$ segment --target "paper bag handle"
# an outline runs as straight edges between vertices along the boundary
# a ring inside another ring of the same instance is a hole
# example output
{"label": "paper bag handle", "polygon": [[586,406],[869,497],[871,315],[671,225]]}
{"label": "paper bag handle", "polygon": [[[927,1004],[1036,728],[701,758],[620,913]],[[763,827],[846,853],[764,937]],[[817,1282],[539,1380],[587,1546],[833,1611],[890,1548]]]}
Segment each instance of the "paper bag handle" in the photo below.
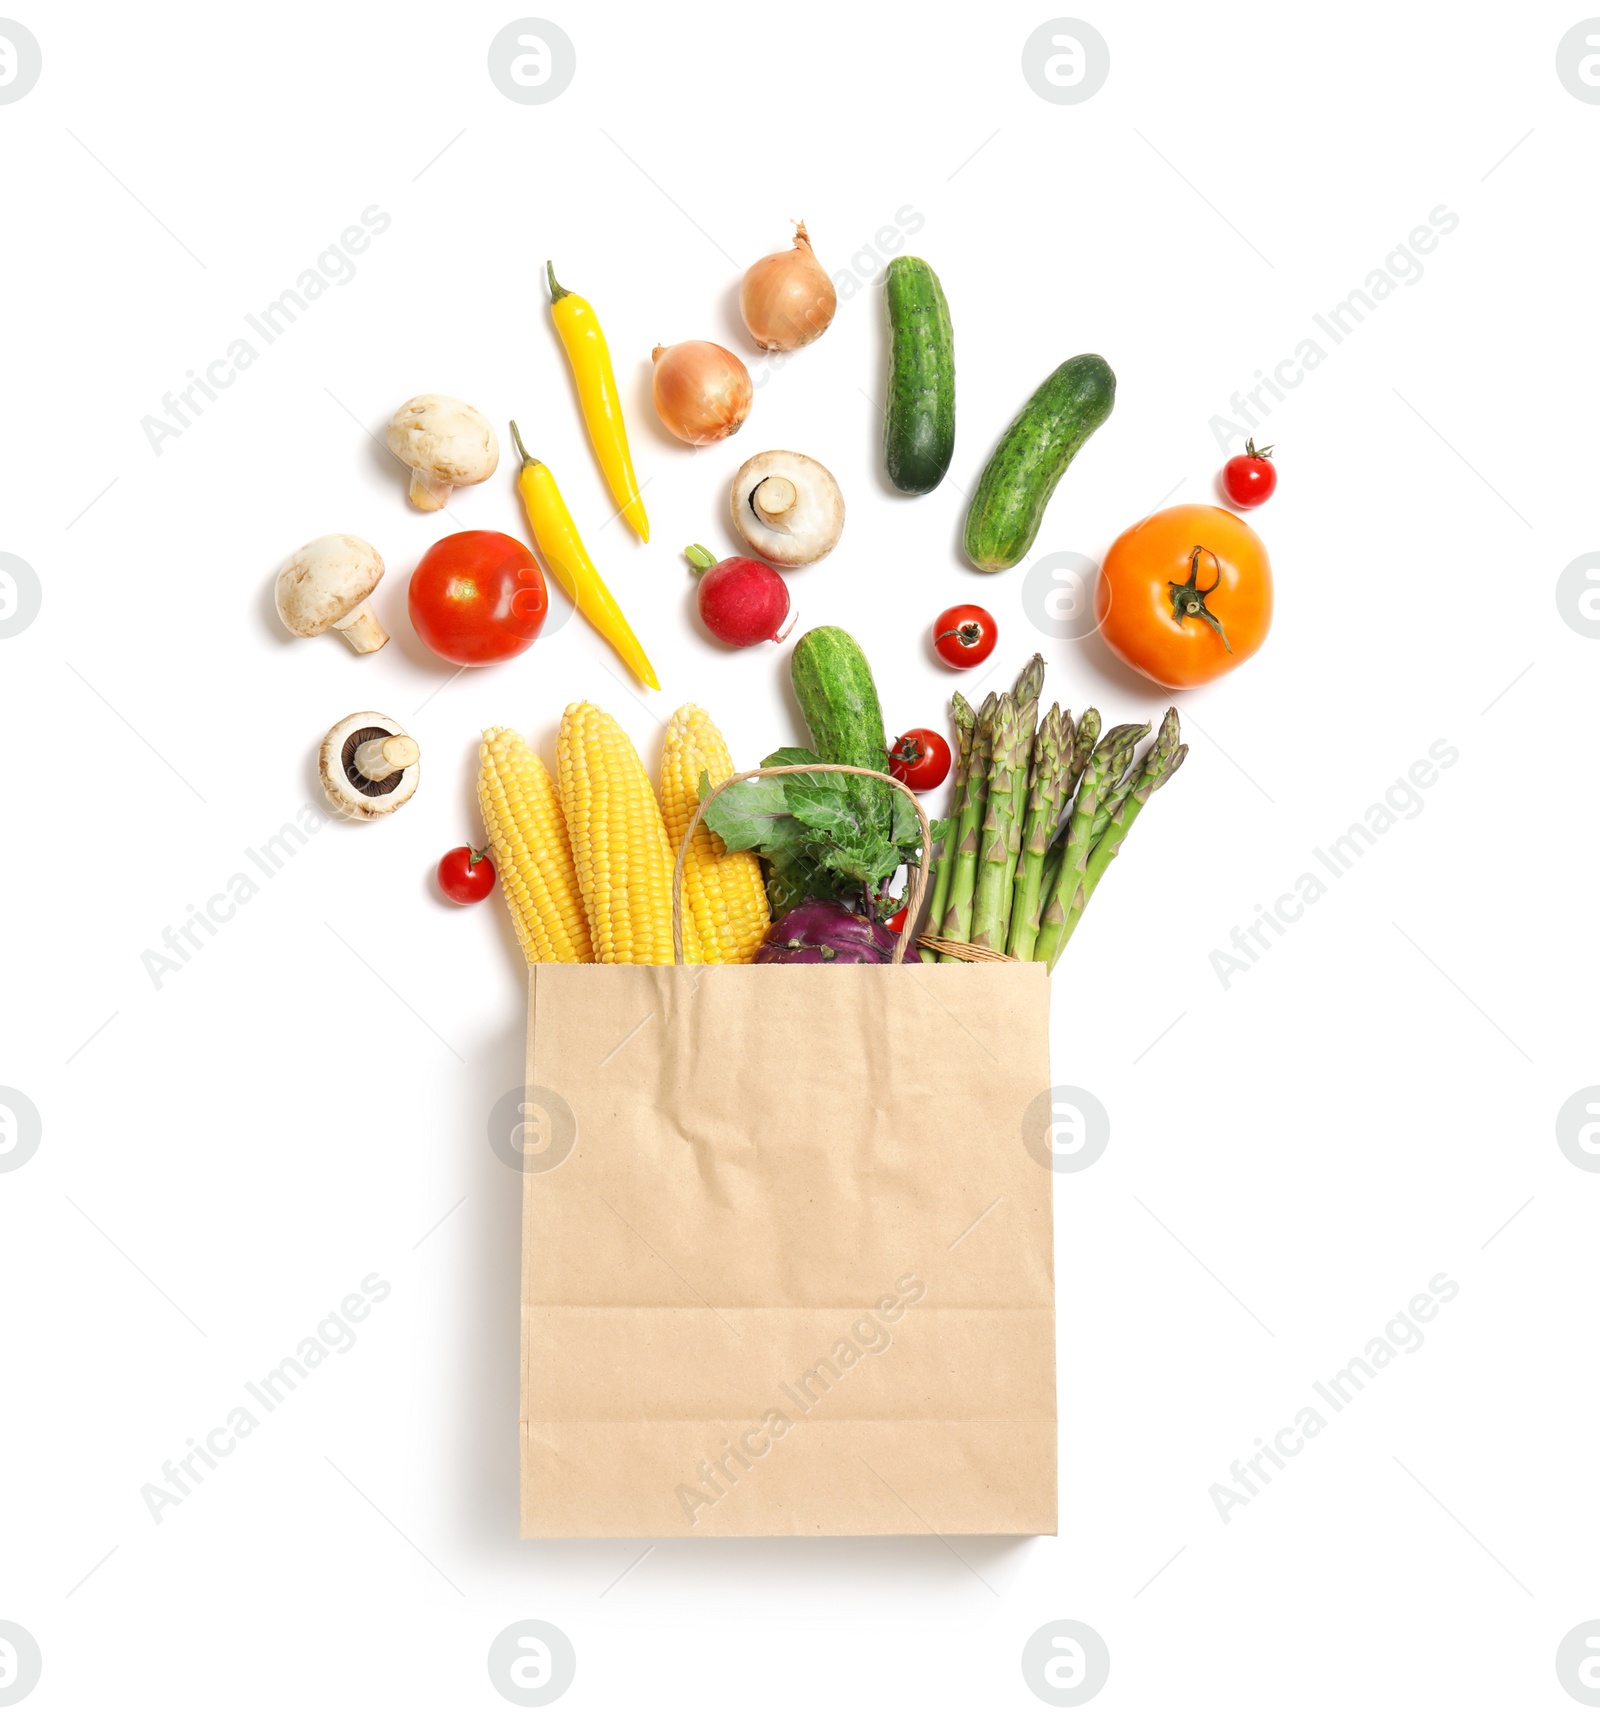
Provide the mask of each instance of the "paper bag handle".
{"label": "paper bag handle", "polygon": [[874,778],[887,784],[909,798],[917,817],[922,845],[921,863],[914,868],[911,892],[902,928],[890,962],[903,964],[923,902],[932,843],[929,822],[921,802],[909,788],[888,774],[856,766],[817,763],[776,766],[736,773],[715,787],[700,802],[686,829],[675,860],[672,887],[672,920],[674,960],[678,966],[685,963],[682,929],[682,880],[689,847],[707,809],[723,791],[736,784],[763,777],[799,774],[836,773]]}

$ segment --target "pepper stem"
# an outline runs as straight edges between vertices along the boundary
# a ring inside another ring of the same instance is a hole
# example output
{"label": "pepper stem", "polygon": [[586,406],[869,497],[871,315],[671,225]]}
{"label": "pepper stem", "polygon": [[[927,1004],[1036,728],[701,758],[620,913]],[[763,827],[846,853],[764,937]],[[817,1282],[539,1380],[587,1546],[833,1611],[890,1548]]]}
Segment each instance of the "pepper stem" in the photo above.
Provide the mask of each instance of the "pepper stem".
{"label": "pepper stem", "polygon": [[510,425],[513,441],[523,466],[536,465],[536,459],[530,456],[523,445],[516,422],[512,420]]}
{"label": "pepper stem", "polygon": [[[1173,621],[1181,623],[1188,617],[1198,617],[1218,634],[1230,656],[1233,651],[1222,622],[1207,608],[1206,600],[1221,584],[1220,561],[1215,553],[1197,544],[1192,550],[1188,580],[1183,584],[1169,582],[1168,587],[1173,606]],[[1198,587],[1198,568],[1202,555],[1210,555],[1217,570],[1216,580],[1207,588]]]}
{"label": "pepper stem", "polygon": [[716,565],[717,559],[704,545],[695,544],[685,548],[684,554],[697,574],[702,575]]}
{"label": "pepper stem", "polygon": [[546,266],[552,304],[569,295],[570,291],[561,286],[553,275],[553,263],[548,259]]}

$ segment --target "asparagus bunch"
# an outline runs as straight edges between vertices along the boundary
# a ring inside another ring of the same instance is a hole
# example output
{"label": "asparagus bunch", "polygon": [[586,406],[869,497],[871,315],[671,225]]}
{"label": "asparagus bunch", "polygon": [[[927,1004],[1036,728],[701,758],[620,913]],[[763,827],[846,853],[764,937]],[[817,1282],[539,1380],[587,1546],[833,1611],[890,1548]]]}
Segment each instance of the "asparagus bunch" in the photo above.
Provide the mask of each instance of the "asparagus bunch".
{"label": "asparagus bunch", "polygon": [[928,928],[939,937],[1054,966],[1100,881],[1150,797],[1173,775],[1188,753],[1179,740],[1176,709],[1168,709],[1150,747],[1136,763],[1137,747],[1150,731],[1149,724],[1125,724],[1103,732],[1100,714],[1090,707],[1076,720],[1056,705],[1038,722],[1044,660],[1035,654],[1009,692],[989,696],[976,713],[958,694],[953,701],[958,747],[946,836],[935,870]]}

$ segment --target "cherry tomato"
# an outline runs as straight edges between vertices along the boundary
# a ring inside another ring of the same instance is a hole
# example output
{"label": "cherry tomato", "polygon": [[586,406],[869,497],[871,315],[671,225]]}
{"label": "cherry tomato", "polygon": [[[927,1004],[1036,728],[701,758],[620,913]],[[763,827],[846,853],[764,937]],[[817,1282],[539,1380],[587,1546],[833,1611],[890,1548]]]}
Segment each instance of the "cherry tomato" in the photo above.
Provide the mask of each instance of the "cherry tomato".
{"label": "cherry tomato", "polygon": [[889,770],[892,776],[913,791],[931,790],[942,784],[950,770],[952,759],[950,747],[941,733],[927,728],[915,728],[898,738],[889,753]]}
{"label": "cherry tomato", "polygon": [[1120,535],[1103,559],[1097,602],[1103,617],[1100,633],[1114,652],[1134,669],[1167,688],[1190,688],[1209,682],[1238,667],[1260,648],[1270,628],[1273,611],[1273,582],[1267,551],[1257,534],[1233,513],[1213,506],[1183,505],[1161,510]]}
{"label": "cherry tomato", "polygon": [[992,653],[997,641],[997,627],[991,613],[974,604],[962,604],[947,608],[936,619],[933,631],[933,649],[945,664],[955,669],[966,669],[980,664]]}
{"label": "cherry tomato", "polygon": [[420,640],[442,658],[464,667],[505,661],[525,651],[539,634],[549,610],[545,581],[531,552],[517,540],[498,532],[473,530],[447,536],[430,547],[414,569],[409,588],[409,614]]}
{"label": "cherry tomato", "polygon": [[479,903],[492,891],[496,878],[495,867],[487,852],[462,845],[446,853],[437,866],[437,882],[447,897],[459,904]]}
{"label": "cherry tomato", "polygon": [[909,906],[907,906],[887,919],[884,926],[889,930],[899,934],[904,928]]}
{"label": "cherry tomato", "polygon": [[1272,452],[1271,446],[1259,451],[1252,441],[1248,441],[1246,453],[1232,457],[1225,465],[1222,474],[1222,487],[1229,500],[1238,508],[1254,508],[1268,500],[1275,490],[1277,479],[1275,465],[1268,459]]}

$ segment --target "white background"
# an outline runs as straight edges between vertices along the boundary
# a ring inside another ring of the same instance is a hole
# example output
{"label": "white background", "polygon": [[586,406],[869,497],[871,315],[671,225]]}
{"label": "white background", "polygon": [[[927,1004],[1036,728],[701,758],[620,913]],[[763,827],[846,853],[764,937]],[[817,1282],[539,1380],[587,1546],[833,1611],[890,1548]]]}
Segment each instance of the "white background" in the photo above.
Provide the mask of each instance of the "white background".
{"label": "white background", "polygon": [[[4,1407],[0,1606],[45,1652],[30,1717],[502,1719],[484,1654],[513,1619],[553,1620],[579,1653],[566,1716],[1038,1718],[1018,1657],[1043,1622],[1086,1620],[1112,1651],[1101,1719],[1581,1718],[1553,1673],[1558,1640],[1599,1610],[1594,1452],[1597,1181],[1558,1152],[1555,1112],[1595,1071],[1592,693],[1600,649],[1557,613],[1556,575],[1595,543],[1594,190],[1599,113],[1562,89],[1554,54],[1578,10],[1093,4],[1112,74],[1087,103],[1048,105],[1022,80],[1021,45],[1050,9],[549,5],[577,46],[577,78],[547,107],[508,102],[485,73],[507,7],[71,8],[13,1],[44,50],[39,86],[0,114],[4,204],[0,547],[39,572],[42,613],[0,648],[5,859],[3,1083],[29,1095],[45,1123],[39,1154],[0,1181]],[[489,1107],[521,1078],[522,971],[501,907],[448,908],[430,884],[438,854],[472,836],[477,731],[516,724],[548,752],[569,699],[608,706],[654,766],[664,717],[684,699],[708,706],[741,764],[800,737],[779,647],[729,656],[698,633],[682,545],[733,546],[722,500],[735,462],[765,446],[804,448],[838,474],[851,510],[841,549],[791,584],[804,622],[852,628],[876,667],[890,730],[939,720],[951,685],[921,645],[939,608],[973,597],[1000,617],[997,680],[1044,647],[1050,700],[1154,719],[1165,701],[1091,644],[1042,640],[1021,611],[1021,576],[966,572],[956,551],[962,498],[1019,401],[1066,355],[1101,351],[1119,376],[1117,409],[1063,481],[1036,549],[1094,555],[1160,501],[1211,501],[1221,455],[1208,425],[1441,204],[1460,226],[1271,416],[1281,494],[1255,516],[1279,580],[1275,634],[1254,663],[1183,702],[1191,760],[1146,816],[1055,976],[1054,1071],[1107,1105],[1113,1137],[1093,1169],[1057,1181],[1062,1524],[1056,1539],[687,1542],[525,1543],[516,1532],[517,1187],[484,1136]],[[602,643],[575,619],[506,667],[451,676],[410,634],[403,585],[420,551],[454,525],[525,533],[508,469],[424,518],[372,437],[403,397],[432,389],[518,419],[557,477],[663,677],[659,697],[625,690]],[[739,347],[737,277],[804,215],[827,267],[861,274],[826,338],[771,377],[734,445],[693,454],[664,437],[647,405],[649,347],[696,335]],[[954,309],[960,380],[957,456],[944,489],[910,502],[878,478],[883,340],[875,238],[908,205]],[[423,745],[422,791],[383,825],[327,828],[159,990],[140,957],[315,795],[314,746],[331,721],[369,706],[401,718]],[[619,364],[654,532],[647,548],[611,524],[538,281],[544,258],[598,306]],[[158,1526],[140,1492],[371,1271],[394,1289],[338,1354]],[[372,658],[282,634],[269,603],[272,571],[304,539],[339,530],[370,537],[390,565],[376,604],[394,642]],[[1462,1291],[1342,1417],[1225,1526],[1208,1492],[1440,1271]],[[183,436],[153,452],[139,426],[374,203],[393,225]],[[1221,986],[1210,958],[1441,738],[1460,761],[1258,964]]]}

